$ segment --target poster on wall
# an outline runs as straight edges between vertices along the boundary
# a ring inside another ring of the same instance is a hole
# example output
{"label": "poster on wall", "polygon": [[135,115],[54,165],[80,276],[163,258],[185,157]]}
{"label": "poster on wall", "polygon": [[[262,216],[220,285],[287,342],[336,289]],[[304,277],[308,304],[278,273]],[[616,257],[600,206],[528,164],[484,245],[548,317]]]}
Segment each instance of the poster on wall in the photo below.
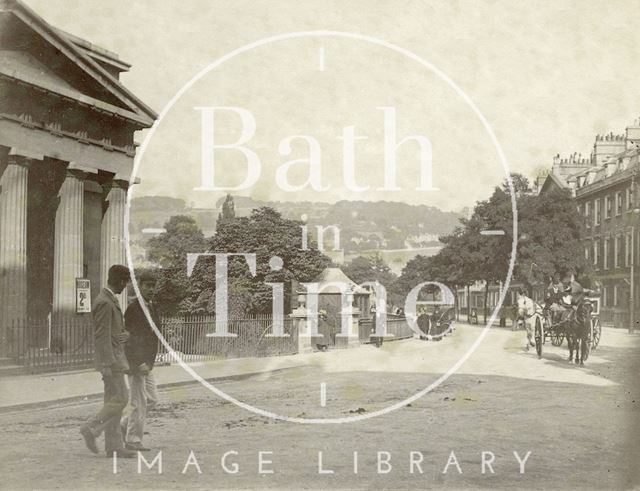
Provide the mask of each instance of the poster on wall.
{"label": "poster on wall", "polygon": [[89,279],[83,278],[76,278],[76,313],[91,313],[91,284]]}

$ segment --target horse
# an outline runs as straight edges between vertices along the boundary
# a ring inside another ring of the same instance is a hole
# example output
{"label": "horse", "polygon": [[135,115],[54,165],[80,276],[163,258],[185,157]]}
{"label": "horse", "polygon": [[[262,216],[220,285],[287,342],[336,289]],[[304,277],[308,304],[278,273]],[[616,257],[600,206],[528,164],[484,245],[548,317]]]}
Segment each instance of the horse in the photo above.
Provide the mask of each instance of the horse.
{"label": "horse", "polygon": [[526,348],[528,352],[530,346],[535,346],[534,335],[534,329],[537,320],[542,324],[544,321],[543,310],[541,306],[525,294],[523,293],[518,293],[517,298],[518,321],[523,323],[527,332],[527,338],[528,342]]}
{"label": "horse", "polygon": [[571,313],[566,321],[565,334],[569,348],[569,362],[574,362],[574,351],[575,353],[575,363],[584,366],[584,362],[588,357],[590,346],[590,333],[591,313],[593,308],[590,302],[586,301],[581,301],[577,306],[575,311]]}

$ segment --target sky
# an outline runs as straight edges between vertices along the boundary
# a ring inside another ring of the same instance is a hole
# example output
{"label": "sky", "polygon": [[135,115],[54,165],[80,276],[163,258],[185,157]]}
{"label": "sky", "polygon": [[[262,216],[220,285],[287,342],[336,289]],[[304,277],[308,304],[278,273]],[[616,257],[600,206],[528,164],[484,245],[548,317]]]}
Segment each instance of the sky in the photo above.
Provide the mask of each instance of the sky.
{"label": "sky", "polygon": [[[260,162],[260,171],[247,188],[233,192],[264,200],[301,200],[334,201],[342,199],[386,200],[431,205],[455,211],[486,198],[506,174],[491,136],[464,97],[468,97],[487,121],[503,150],[509,170],[531,176],[550,166],[554,155],[578,152],[588,156],[596,133],[621,132],[640,116],[640,9],[635,1],[385,1],[332,1],[102,0],[25,0],[28,5],[53,25],[117,53],[133,67],[120,78],[126,86],[159,113],[192,77],[221,57],[254,41],[290,32],[328,30],[362,34],[399,47],[434,66],[459,87],[459,94],[441,77],[416,61],[383,45],[345,37],[310,37],[285,39],[248,50],[201,76],[167,113],[147,143],[137,171],[142,183],[135,187],[134,196],[161,194],[181,198],[197,206],[211,206],[226,190],[202,190],[202,141],[203,107],[242,107],[255,122],[255,131],[246,144]],[[421,189],[420,143],[409,141],[397,150],[397,190],[385,185],[385,113],[380,107],[395,108],[397,143],[407,136],[419,135],[432,146],[430,164],[435,190]],[[247,177],[246,156],[236,149],[216,150],[215,173],[218,188],[238,185]],[[213,137],[218,144],[235,142],[250,122],[235,111],[217,109]],[[350,168],[341,137],[350,126],[360,138],[354,142],[353,165],[355,182],[348,186],[344,168]],[[316,189],[302,186],[308,176],[308,164],[288,162],[309,158],[310,148],[315,146]],[[148,132],[135,137],[142,143]]]}

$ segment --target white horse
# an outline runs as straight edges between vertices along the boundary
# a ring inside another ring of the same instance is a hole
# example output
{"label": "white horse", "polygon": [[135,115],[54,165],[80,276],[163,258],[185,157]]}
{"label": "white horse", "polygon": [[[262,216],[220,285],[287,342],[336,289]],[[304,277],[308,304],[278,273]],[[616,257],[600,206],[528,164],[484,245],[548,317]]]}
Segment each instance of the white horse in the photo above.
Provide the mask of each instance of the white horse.
{"label": "white horse", "polygon": [[527,335],[527,343],[525,348],[528,352],[531,346],[535,346],[534,333],[536,320],[539,319],[542,326],[544,321],[543,310],[541,306],[526,295],[522,293],[518,293],[517,297],[518,321],[523,323],[525,327]]}

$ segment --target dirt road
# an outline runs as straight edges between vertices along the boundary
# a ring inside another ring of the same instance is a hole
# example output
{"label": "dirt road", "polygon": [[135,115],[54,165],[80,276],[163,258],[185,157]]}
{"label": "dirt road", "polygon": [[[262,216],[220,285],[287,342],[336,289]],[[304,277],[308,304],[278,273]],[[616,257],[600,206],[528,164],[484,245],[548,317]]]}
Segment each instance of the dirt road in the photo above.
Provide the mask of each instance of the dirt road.
{"label": "dirt road", "polygon": [[[149,418],[147,444],[154,449],[144,455],[149,463],[162,452],[151,470],[140,460],[118,461],[116,474],[111,460],[90,454],[83,446],[77,427],[97,408],[93,403],[0,415],[4,439],[0,452],[3,489],[33,488],[88,489],[289,488],[407,489],[440,486],[457,489],[466,487],[561,489],[631,488],[640,485],[640,369],[640,337],[606,328],[601,344],[582,369],[566,362],[566,348],[547,347],[542,360],[523,350],[523,333],[494,328],[456,373],[427,395],[398,410],[373,418],[345,424],[298,424],[259,416],[219,398],[200,385],[163,391],[162,402]],[[441,376],[477,339],[481,328],[462,326],[440,343],[411,340],[385,343],[381,349],[369,347],[313,355],[305,367],[242,380],[223,382],[216,387],[247,403],[283,415],[300,418],[339,418],[365,416],[411,396]],[[321,383],[327,390],[322,402]]]}

